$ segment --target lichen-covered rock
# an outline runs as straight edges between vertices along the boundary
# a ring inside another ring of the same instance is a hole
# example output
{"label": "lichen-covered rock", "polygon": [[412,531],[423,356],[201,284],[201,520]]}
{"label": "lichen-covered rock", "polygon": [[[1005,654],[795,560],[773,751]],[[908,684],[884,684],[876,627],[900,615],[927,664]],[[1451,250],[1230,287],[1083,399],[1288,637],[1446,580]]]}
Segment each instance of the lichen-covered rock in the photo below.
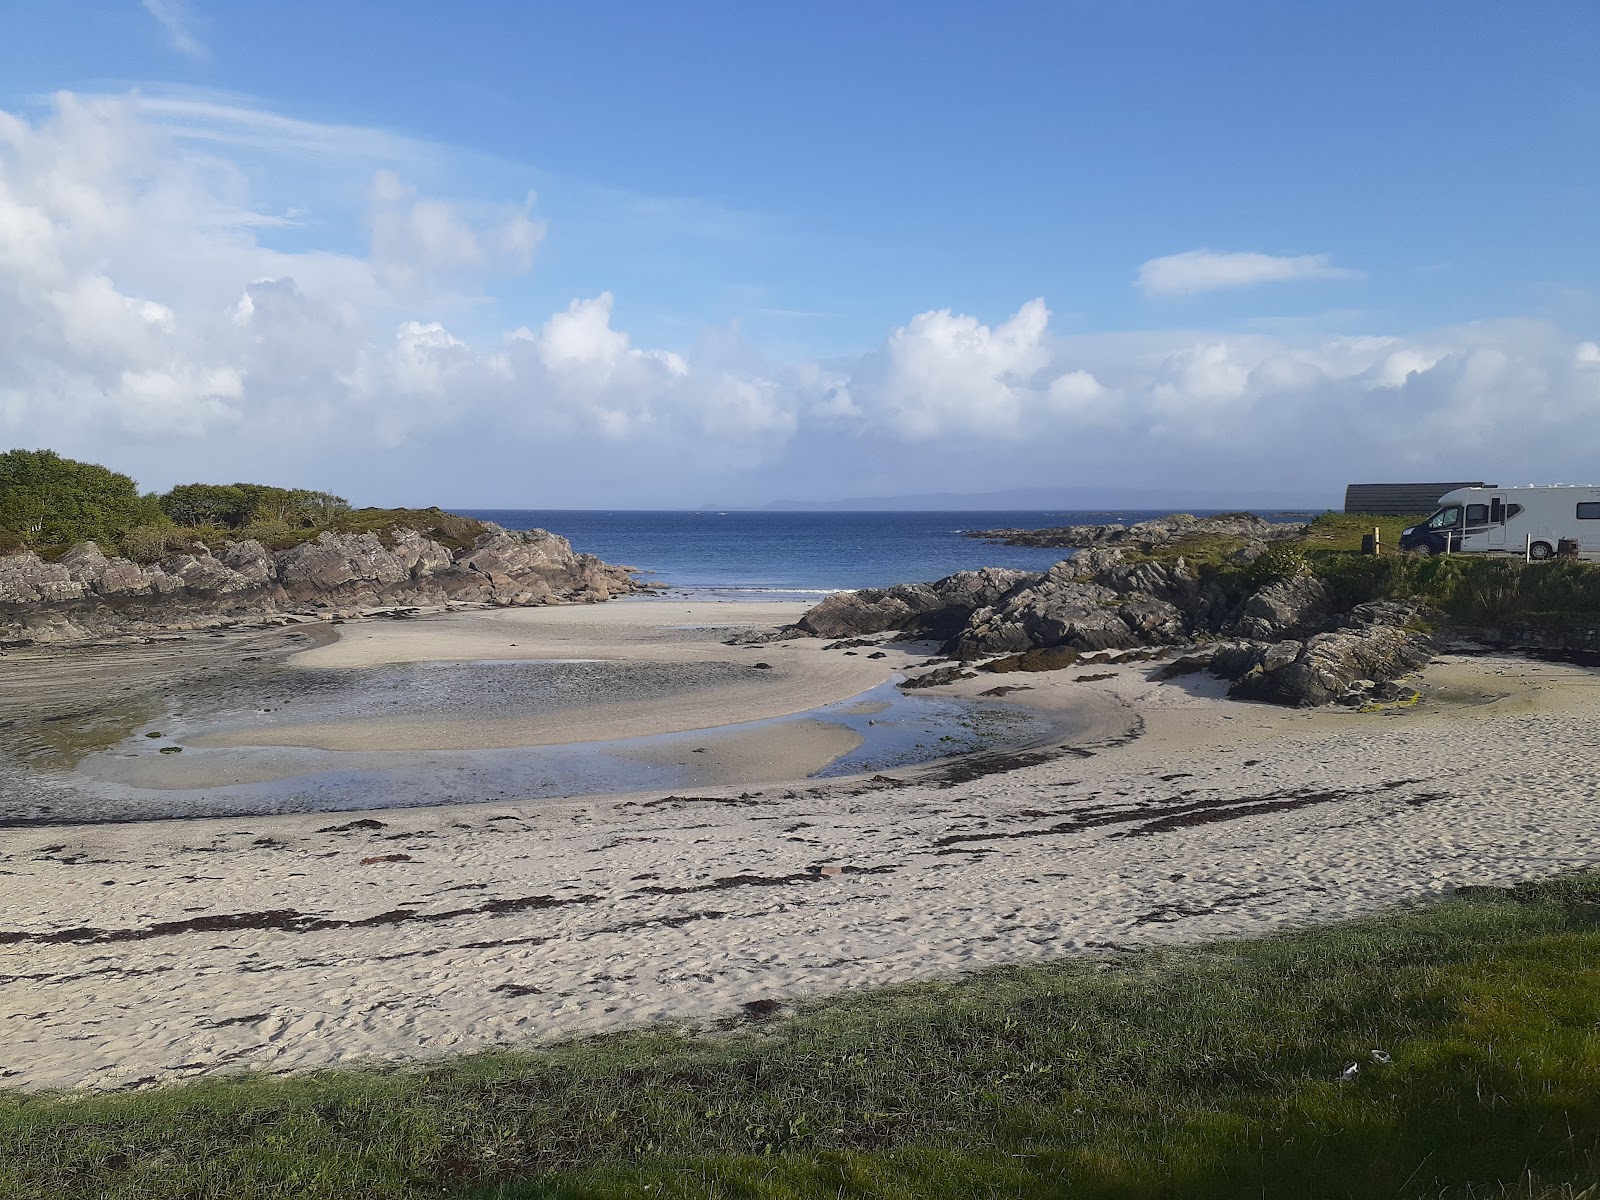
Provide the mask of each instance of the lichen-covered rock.
{"label": "lichen-covered rock", "polygon": [[965,659],[1020,652],[1039,647],[1068,644],[1079,650],[1118,648],[1135,643],[1136,637],[1118,610],[1122,597],[1110,589],[1094,583],[1049,581],[1016,594],[1000,605],[977,610],[960,633],[944,649],[955,657]]}
{"label": "lichen-covered rock", "polygon": [[1084,651],[1180,641],[1196,627],[1196,613],[1208,614],[1224,602],[1213,585],[1204,585],[1181,558],[1169,563],[1127,561],[1120,549],[1087,549],[1058,564],[1037,580],[1014,587],[997,603],[977,611],[945,645],[945,651],[962,659],[1021,652],[1034,648],[1065,644]]}
{"label": "lichen-covered rock", "polygon": [[1036,572],[1005,568],[986,567],[981,569],[961,571],[936,581],[932,587],[942,606],[949,609],[971,611],[994,603],[1021,587],[1037,582],[1042,577]]}

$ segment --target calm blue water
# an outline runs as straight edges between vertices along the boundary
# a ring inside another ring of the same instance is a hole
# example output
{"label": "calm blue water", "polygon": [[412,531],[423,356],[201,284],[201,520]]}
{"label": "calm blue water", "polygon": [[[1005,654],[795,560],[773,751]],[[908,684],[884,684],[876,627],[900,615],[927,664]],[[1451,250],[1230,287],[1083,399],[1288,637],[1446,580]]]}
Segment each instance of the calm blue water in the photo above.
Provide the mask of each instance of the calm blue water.
{"label": "calm blue water", "polygon": [[[1067,555],[1065,551],[990,544],[962,536],[964,529],[1033,528],[1088,523],[1131,523],[1167,514],[1159,511],[805,512],[694,512],[559,510],[474,510],[466,513],[514,529],[543,528],[567,537],[579,551],[595,554],[609,562],[642,568],[645,580],[696,594],[726,594],[750,598],[794,598],[833,590],[889,586],[897,583],[935,580],[959,570],[996,566],[1043,571]],[[1307,519],[1309,514],[1262,513],[1270,518]]]}

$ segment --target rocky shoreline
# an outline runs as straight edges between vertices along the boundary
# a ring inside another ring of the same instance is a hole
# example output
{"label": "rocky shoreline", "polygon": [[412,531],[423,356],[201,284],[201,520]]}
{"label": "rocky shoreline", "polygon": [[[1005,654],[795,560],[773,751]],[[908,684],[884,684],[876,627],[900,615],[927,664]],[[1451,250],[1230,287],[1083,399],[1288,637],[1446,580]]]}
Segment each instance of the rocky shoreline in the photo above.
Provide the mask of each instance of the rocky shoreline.
{"label": "rocky shoreline", "polygon": [[1203,669],[1231,682],[1230,697],[1300,707],[1339,702],[1356,705],[1407,701],[1414,693],[1394,681],[1426,664],[1435,653],[1426,610],[1416,602],[1381,601],[1342,610],[1323,580],[1302,574],[1266,583],[1241,599],[1233,598],[1215,579],[1203,578],[1180,557],[1169,562],[1130,561],[1119,548],[1083,550],[1042,574],[992,568],[962,572],[934,582],[834,594],[772,637],[855,638],[884,632],[939,641],[942,656],[955,663],[907,680],[904,686],[926,687],[964,677],[968,667],[998,671],[1058,669],[1077,663],[1083,654],[1124,658],[1129,651],[1182,657],[1162,669],[1167,678]]}
{"label": "rocky shoreline", "polygon": [[1202,537],[1221,537],[1239,539],[1252,549],[1274,542],[1300,536],[1306,530],[1306,524],[1274,522],[1250,513],[1240,512],[1209,517],[1175,514],[1131,525],[1117,523],[1089,524],[1031,529],[1014,528],[968,531],[964,536],[1014,546],[1072,549],[1136,547],[1146,552],[1186,539]]}
{"label": "rocky shoreline", "polygon": [[31,552],[0,556],[0,644],[65,644],[115,636],[212,627],[243,619],[276,615],[338,616],[346,610],[383,606],[417,606],[455,603],[512,606],[597,601],[644,590],[630,568],[608,564],[593,555],[575,552],[566,538],[542,530],[512,531],[491,525],[469,545],[455,550],[412,529],[396,528],[383,538],[376,534],[324,532],[317,539],[274,553],[255,540],[227,541],[215,549],[202,545],[146,565],[104,554],[93,541],[76,545],[52,563]]}

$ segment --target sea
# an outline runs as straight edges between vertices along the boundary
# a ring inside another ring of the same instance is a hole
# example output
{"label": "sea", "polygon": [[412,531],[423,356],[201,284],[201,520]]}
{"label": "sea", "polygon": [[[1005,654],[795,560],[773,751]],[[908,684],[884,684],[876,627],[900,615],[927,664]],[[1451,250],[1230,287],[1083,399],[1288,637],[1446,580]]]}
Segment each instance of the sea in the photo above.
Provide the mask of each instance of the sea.
{"label": "sea", "polygon": [[[836,591],[933,581],[958,571],[993,566],[1043,571],[1070,554],[1070,550],[1007,546],[966,536],[973,530],[1138,522],[1169,514],[1169,510],[900,511],[842,512],[767,511],[511,510],[457,510],[517,531],[540,527],[568,538],[576,549],[612,563],[640,568],[642,580],[668,589],[671,594],[706,598],[801,601]],[[1263,518],[1288,522],[1310,520],[1312,512],[1261,511]]]}

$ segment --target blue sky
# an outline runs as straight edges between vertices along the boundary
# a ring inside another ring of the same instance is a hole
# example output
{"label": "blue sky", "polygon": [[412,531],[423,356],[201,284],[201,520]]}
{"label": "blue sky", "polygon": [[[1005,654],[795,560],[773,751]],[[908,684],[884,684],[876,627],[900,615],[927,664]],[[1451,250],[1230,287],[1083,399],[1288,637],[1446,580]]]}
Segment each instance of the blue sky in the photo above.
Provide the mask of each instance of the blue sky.
{"label": "blue sky", "polygon": [[0,45],[0,286],[0,440],[100,458],[154,486],[219,473],[311,481],[373,500],[522,505],[670,505],[1056,485],[1295,491],[1331,503],[1346,479],[1586,477],[1600,392],[1600,241],[1591,230],[1600,193],[1600,8],[1590,3],[1072,3],[1000,5],[556,5],[13,3]]}

